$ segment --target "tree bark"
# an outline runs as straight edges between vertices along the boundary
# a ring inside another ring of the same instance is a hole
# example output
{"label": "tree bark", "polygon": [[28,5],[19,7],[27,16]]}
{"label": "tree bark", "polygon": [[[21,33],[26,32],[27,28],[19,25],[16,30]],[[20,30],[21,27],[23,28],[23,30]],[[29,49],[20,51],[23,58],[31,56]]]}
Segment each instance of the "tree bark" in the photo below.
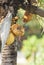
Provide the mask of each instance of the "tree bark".
{"label": "tree bark", "polygon": [[7,45],[5,45],[2,51],[2,65],[16,65],[17,56],[17,52],[15,48],[16,48],[14,44],[13,44],[9,46]]}

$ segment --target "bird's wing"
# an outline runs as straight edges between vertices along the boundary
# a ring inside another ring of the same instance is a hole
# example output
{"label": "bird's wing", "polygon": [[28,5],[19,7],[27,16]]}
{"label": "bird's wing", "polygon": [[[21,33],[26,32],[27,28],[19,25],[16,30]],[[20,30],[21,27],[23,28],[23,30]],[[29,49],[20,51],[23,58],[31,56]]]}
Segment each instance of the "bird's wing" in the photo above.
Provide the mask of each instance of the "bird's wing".
{"label": "bird's wing", "polygon": [[2,44],[2,48],[3,48],[6,42],[10,29],[11,23],[12,15],[9,11],[6,17],[5,17],[1,27],[1,36]]}

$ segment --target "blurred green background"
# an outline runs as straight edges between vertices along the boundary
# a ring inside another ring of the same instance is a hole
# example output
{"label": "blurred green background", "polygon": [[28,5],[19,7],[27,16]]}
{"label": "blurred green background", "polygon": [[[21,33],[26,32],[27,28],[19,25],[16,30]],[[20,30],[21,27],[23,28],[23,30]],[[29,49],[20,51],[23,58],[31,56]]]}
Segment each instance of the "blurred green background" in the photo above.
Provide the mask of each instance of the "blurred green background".
{"label": "blurred green background", "polygon": [[[25,10],[24,12],[24,10],[20,8],[20,11],[19,9],[17,15],[19,18],[17,22],[19,24],[22,26],[22,25],[26,27],[25,33],[24,36],[22,43],[23,44],[21,50],[25,56],[29,64],[30,65],[44,65],[44,17],[41,17],[38,15],[33,14],[33,16],[32,20],[27,23],[24,23],[22,18],[23,18]],[[38,6],[42,9],[44,9],[44,0],[37,0],[37,6]]]}

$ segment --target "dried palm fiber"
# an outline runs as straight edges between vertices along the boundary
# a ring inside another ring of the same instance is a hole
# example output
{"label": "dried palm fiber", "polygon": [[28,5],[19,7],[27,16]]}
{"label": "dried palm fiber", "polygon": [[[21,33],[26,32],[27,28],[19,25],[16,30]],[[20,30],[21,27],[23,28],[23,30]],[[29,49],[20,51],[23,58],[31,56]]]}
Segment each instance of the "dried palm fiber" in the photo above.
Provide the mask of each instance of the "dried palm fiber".
{"label": "dried palm fiber", "polygon": [[16,47],[15,42],[13,44],[9,46],[5,44],[5,45],[2,51],[2,65],[16,65],[17,55]]}

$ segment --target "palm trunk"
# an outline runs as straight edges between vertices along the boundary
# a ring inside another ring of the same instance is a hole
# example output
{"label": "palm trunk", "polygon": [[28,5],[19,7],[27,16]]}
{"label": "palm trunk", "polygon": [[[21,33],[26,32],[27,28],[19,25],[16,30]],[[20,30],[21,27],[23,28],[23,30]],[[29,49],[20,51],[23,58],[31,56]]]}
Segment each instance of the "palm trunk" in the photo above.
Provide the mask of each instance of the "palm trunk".
{"label": "palm trunk", "polygon": [[13,44],[9,46],[7,45],[5,45],[2,51],[2,65],[16,65],[17,56],[17,52],[15,48],[16,48],[14,44]]}

